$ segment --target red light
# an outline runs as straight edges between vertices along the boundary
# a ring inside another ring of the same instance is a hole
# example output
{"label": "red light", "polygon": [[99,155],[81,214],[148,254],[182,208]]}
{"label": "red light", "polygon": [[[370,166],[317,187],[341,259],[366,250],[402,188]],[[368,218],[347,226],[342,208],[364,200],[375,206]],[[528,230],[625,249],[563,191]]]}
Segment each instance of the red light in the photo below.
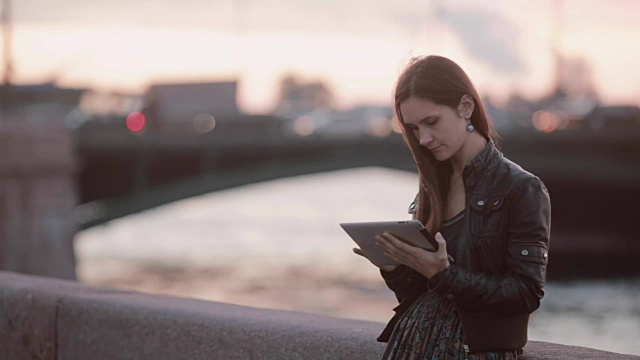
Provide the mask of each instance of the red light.
{"label": "red light", "polygon": [[133,112],[128,115],[126,119],[126,125],[129,130],[133,132],[138,132],[142,130],[144,128],[146,120],[144,115],[140,112]]}

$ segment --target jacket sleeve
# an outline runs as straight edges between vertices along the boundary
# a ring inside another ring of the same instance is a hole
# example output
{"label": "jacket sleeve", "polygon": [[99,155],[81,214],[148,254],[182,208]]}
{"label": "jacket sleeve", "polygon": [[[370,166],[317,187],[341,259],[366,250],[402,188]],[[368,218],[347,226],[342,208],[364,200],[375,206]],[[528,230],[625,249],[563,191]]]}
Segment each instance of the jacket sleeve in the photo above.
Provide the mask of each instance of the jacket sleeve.
{"label": "jacket sleeve", "polygon": [[531,178],[513,193],[508,216],[506,273],[499,275],[491,275],[478,272],[474,272],[451,265],[448,269],[437,274],[430,279],[430,290],[455,301],[461,309],[482,312],[486,311],[509,314],[530,313],[537,309],[544,294],[550,230],[550,199],[547,189],[539,178]]}
{"label": "jacket sleeve", "polygon": [[399,265],[396,269],[390,272],[385,272],[384,270],[380,270],[382,276],[386,284],[394,293],[399,303],[415,294],[416,289],[425,289],[427,285],[428,281],[425,277],[414,270],[404,265]]}

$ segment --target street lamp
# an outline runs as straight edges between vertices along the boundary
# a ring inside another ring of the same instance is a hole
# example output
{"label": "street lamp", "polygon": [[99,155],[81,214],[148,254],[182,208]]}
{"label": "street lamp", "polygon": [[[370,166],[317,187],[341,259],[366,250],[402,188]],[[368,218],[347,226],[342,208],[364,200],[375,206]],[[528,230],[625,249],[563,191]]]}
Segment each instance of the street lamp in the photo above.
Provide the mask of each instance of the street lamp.
{"label": "street lamp", "polygon": [[13,105],[13,95],[11,85],[12,65],[11,58],[11,0],[3,0],[2,5],[2,14],[0,21],[2,26],[4,51],[3,54],[4,80],[2,86],[2,93],[0,97],[0,106],[2,106],[2,110],[6,113],[12,109]]}

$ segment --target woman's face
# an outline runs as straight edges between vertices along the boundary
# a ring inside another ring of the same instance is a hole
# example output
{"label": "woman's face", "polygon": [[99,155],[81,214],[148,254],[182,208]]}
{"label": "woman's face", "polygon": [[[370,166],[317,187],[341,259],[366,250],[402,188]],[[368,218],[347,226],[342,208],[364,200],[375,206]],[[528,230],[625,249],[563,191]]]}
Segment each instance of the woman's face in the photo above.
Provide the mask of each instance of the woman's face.
{"label": "woman's face", "polygon": [[468,133],[466,130],[467,122],[458,110],[445,105],[436,104],[429,100],[412,96],[400,104],[400,111],[404,122],[407,127],[412,130],[421,145],[431,152],[437,160],[442,161],[448,160],[456,154],[461,148],[467,138]]}

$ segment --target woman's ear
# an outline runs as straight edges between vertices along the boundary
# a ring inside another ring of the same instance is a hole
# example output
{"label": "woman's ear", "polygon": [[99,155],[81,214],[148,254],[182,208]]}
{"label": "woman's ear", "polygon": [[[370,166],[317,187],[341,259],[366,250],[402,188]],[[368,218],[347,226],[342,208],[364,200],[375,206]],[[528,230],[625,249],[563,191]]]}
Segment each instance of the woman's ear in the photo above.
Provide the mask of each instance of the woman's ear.
{"label": "woman's ear", "polygon": [[463,117],[465,119],[469,119],[473,113],[473,112],[475,108],[475,104],[471,96],[465,94],[461,98],[457,108],[459,116]]}

